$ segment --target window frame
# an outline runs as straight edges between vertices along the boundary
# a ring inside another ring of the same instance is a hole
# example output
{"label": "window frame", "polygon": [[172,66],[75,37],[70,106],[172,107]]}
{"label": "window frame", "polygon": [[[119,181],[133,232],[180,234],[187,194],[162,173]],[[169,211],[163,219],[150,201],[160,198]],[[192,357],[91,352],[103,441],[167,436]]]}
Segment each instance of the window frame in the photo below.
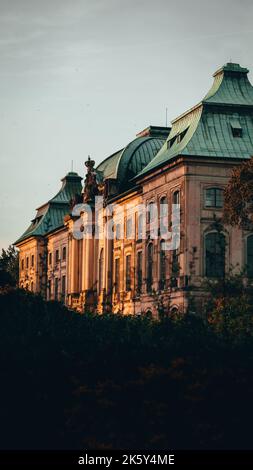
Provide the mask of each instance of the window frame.
{"label": "window frame", "polygon": [[[209,186],[204,188],[204,208],[208,210],[213,209],[222,210],[224,207],[224,188],[223,188],[219,186]],[[207,205],[206,201],[207,199],[207,191],[211,191],[213,190],[214,192],[214,205]],[[217,205],[217,199],[220,199],[217,197],[217,193],[218,191],[221,192],[222,196],[221,199],[222,203],[221,205]]]}
{"label": "window frame", "polygon": [[129,253],[127,253],[125,257],[125,284],[126,292],[130,292],[131,290],[131,254]]}
{"label": "window frame", "polygon": [[[227,239],[226,235],[222,232],[218,232],[217,230],[210,230],[212,231],[207,231],[204,235],[204,251],[203,255],[204,265],[204,277],[211,279],[223,279],[226,273],[226,247]],[[222,274],[221,272],[221,275],[214,274],[216,275],[211,275],[207,273],[207,258],[206,254],[207,250],[207,237],[211,235],[220,235],[223,237],[224,243],[224,255],[223,253],[224,259],[224,269]]]}

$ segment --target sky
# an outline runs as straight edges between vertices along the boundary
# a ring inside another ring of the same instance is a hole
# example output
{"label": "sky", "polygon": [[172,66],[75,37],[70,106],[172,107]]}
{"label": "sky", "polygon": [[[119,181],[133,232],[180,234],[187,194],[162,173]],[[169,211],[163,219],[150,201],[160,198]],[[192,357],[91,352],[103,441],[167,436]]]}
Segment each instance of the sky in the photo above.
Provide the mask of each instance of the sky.
{"label": "sky", "polygon": [[73,170],[84,176],[84,162],[89,154],[98,163],[133,139],[137,133],[149,125],[165,126],[167,108],[168,122],[200,101],[212,85],[212,74],[227,61],[237,62],[250,69],[249,78],[253,84],[253,4],[252,0],[115,0],[0,0],[0,245],[0,249],[14,242],[25,230],[34,216],[36,208],[55,195],[61,184],[60,179],[70,170],[73,159]]}

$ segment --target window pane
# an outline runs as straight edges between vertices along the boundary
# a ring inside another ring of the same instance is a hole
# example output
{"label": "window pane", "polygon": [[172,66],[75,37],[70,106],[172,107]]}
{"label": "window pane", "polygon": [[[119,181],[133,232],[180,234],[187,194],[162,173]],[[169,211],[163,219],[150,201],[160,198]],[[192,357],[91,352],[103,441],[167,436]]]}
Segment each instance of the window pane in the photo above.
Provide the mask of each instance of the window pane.
{"label": "window pane", "polygon": [[104,263],[104,251],[105,250],[101,249],[99,261],[99,284],[98,289],[100,294],[103,288],[103,281]]}
{"label": "window pane", "polygon": [[177,191],[173,194],[173,204],[178,204],[176,205],[180,204],[180,193],[181,192]]}
{"label": "window pane", "polygon": [[208,207],[216,207],[220,208],[223,207],[224,193],[223,189],[217,188],[210,188],[205,190],[205,206]]}
{"label": "window pane", "polygon": [[215,192],[213,188],[209,189],[206,189],[205,196],[205,206],[208,207],[214,207],[215,205]]}
{"label": "window pane", "polygon": [[216,190],[215,206],[217,207],[221,207],[219,208],[223,207],[223,201],[224,193],[222,189],[216,189],[215,192]]}
{"label": "window pane", "polygon": [[126,258],[126,291],[132,290],[131,289],[131,255],[127,255]]}
{"label": "window pane", "polygon": [[55,300],[58,300],[58,278],[55,278]]}
{"label": "window pane", "polygon": [[142,288],[142,253],[140,250],[137,254],[137,288],[138,292],[141,292]]}
{"label": "window pane", "polygon": [[118,257],[115,261],[115,291],[118,292],[119,292],[120,280],[120,260]]}
{"label": "window pane", "polygon": [[160,277],[159,281],[160,283],[160,288],[163,289],[165,288],[166,274],[166,260],[165,253],[166,253],[164,249],[165,245],[164,241],[161,241],[160,244]]}
{"label": "window pane", "polygon": [[147,220],[147,222],[150,223],[154,220],[155,211],[154,210],[154,204],[153,202],[148,205]]}
{"label": "window pane", "polygon": [[126,236],[128,239],[132,238],[132,218],[127,218],[126,225]]}
{"label": "window pane", "polygon": [[138,217],[138,233],[137,237],[139,241],[140,240],[143,238],[143,216],[141,213]]}
{"label": "window pane", "polygon": [[153,279],[153,245],[151,244],[148,245],[147,256],[147,290],[149,293],[152,289]]}
{"label": "window pane", "polygon": [[120,240],[122,238],[121,235],[121,225],[118,223],[116,226],[116,232],[115,230],[116,236],[116,240]]}
{"label": "window pane", "polygon": [[168,202],[166,197],[162,197],[164,198],[161,198],[160,203],[160,217],[164,217],[168,216]]}
{"label": "window pane", "polygon": [[205,250],[206,276],[211,277],[223,277],[225,273],[225,238],[223,234],[215,233],[211,233],[206,236],[205,241]]}
{"label": "window pane", "polygon": [[65,297],[66,287],[66,277],[64,276],[62,276],[62,296]]}

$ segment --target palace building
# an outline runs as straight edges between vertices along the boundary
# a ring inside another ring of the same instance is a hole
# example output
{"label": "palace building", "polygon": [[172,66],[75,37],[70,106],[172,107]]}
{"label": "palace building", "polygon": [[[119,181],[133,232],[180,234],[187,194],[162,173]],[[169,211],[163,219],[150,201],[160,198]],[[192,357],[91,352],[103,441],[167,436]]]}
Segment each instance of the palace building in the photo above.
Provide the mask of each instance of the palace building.
{"label": "palace building", "polygon": [[[235,63],[228,63],[215,72],[213,85],[201,102],[172,121],[171,128],[151,126],[138,134],[134,140],[112,155],[104,159],[98,166],[89,158],[86,163],[87,172],[82,186],[82,178],[72,171],[62,179],[62,187],[55,197],[37,209],[36,215],[28,228],[15,244],[20,249],[20,286],[41,294],[47,299],[62,301],[72,309],[82,312],[88,311],[158,315],[159,310],[186,312],[191,298],[192,305],[198,305],[204,295],[203,281],[208,278],[216,279],[222,277],[233,267],[236,271],[246,270],[245,276],[253,277],[253,232],[222,224],[223,194],[233,168],[253,156],[253,88],[247,77],[248,70]],[[173,228],[172,207],[180,207],[180,220],[177,246],[168,250],[161,226],[166,225],[169,235]],[[156,237],[152,237],[154,225],[158,227]],[[139,206],[147,208],[147,213],[140,212]],[[106,236],[109,226],[114,236]],[[87,205],[90,209],[89,215],[86,209]]]}

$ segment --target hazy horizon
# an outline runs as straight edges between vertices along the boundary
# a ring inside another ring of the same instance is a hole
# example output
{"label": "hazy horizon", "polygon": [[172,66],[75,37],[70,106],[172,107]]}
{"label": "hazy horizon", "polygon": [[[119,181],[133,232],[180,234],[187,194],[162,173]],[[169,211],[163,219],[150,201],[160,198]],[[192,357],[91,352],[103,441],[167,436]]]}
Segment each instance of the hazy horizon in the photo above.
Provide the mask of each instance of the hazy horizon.
{"label": "hazy horizon", "polygon": [[1,216],[0,249],[14,242],[28,226],[35,213],[35,209],[53,196],[60,189],[60,180],[71,168],[72,159],[75,171],[84,176],[84,163],[89,153],[97,164],[133,139],[137,133],[149,125],[164,126],[168,107],[168,126],[171,120],[200,101],[212,85],[212,74],[227,61],[237,62],[250,69],[249,78],[253,84],[253,60],[252,55],[253,29],[252,25],[253,3],[248,0],[226,0],[214,1],[199,0],[171,2],[167,0],[147,1],[93,0],[43,0],[0,0],[0,51],[1,55],[0,120],[1,126],[0,153],[1,159],[0,184]]}

